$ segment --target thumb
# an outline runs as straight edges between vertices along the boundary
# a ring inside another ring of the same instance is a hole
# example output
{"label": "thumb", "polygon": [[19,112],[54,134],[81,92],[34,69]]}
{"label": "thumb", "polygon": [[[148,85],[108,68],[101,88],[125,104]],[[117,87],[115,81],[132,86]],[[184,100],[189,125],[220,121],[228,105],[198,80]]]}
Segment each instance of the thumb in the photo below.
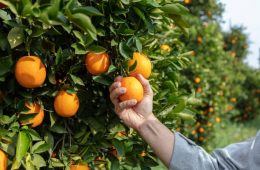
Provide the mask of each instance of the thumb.
{"label": "thumb", "polygon": [[153,93],[153,92],[151,88],[151,85],[150,85],[148,80],[144,78],[141,74],[137,74],[136,78],[139,80],[142,85],[144,89],[144,95],[151,95],[152,97]]}

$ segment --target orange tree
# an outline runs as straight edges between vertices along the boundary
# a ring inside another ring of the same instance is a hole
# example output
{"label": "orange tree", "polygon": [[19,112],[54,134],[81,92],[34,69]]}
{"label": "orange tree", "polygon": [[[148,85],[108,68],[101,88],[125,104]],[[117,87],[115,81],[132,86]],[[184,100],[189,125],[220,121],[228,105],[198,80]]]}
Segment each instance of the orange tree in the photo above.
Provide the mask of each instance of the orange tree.
{"label": "orange tree", "polygon": [[[194,55],[191,66],[184,70],[181,82],[181,87],[191,93],[193,89],[196,97],[202,100],[202,104],[196,108],[199,114],[196,115],[197,121],[193,126],[193,130],[186,128],[182,129],[182,132],[188,135],[193,139],[201,144],[205,144],[206,148],[211,150],[210,140],[214,135],[214,131],[215,127],[223,127],[228,126],[230,120],[247,120],[254,117],[259,107],[258,101],[259,101],[257,90],[259,87],[257,84],[259,71],[251,68],[242,61],[248,53],[248,40],[243,28],[239,27],[233,27],[227,32],[222,30],[219,23],[223,9],[222,5],[216,1],[203,1],[193,0],[188,3],[184,2],[194,16],[189,18],[189,24],[192,25],[189,32],[190,34],[189,38],[183,38],[186,50],[194,50]],[[205,11],[211,11],[210,15]]]}
{"label": "orange tree", "polygon": [[[155,114],[171,128],[174,128],[184,120],[193,120],[193,113],[190,105],[198,103],[195,99],[179,91],[178,84],[179,71],[188,64],[190,52],[186,53],[177,38],[183,33],[187,34],[187,25],[184,20],[189,11],[181,4],[169,0],[160,2],[153,0],[149,1],[141,0],[132,1],[124,0],[101,0],[97,1],[71,0],[58,0],[14,1],[0,0],[3,7],[0,11],[0,100],[0,147],[8,156],[10,169],[75,169],[79,168],[92,169],[131,169],[131,167],[139,167],[145,170],[157,165],[154,155],[147,146],[133,130],[125,127],[114,114],[113,107],[109,99],[108,87],[117,75],[127,75],[139,67],[138,60],[128,66],[128,62],[133,56],[134,52],[145,53],[152,62],[153,70],[150,78],[155,94]],[[159,46],[167,42],[172,45],[173,50],[166,53]],[[163,40],[165,30],[173,36]],[[145,67],[140,70],[150,69]]]}

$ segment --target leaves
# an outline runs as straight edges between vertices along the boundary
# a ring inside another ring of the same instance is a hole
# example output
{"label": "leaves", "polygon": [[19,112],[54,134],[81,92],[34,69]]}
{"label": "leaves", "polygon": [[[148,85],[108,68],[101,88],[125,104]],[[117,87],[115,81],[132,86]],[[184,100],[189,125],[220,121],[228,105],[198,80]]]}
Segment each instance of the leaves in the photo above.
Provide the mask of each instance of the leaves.
{"label": "leaves", "polygon": [[25,130],[24,131],[20,131],[18,135],[17,145],[15,159],[12,165],[12,169],[18,169],[20,167],[22,159],[23,159],[28,150],[31,143],[31,139]]}
{"label": "leaves", "polygon": [[97,40],[96,34],[97,34],[96,28],[93,25],[90,18],[88,18],[90,17],[81,13],[75,13],[77,14],[73,14],[70,19],[74,24],[85,32],[88,32],[91,37],[95,40]]}
{"label": "leaves", "polygon": [[8,34],[8,41],[12,49],[13,48],[14,48],[18,46],[24,42],[24,31],[23,29],[18,27],[13,27],[15,28],[12,28]]}

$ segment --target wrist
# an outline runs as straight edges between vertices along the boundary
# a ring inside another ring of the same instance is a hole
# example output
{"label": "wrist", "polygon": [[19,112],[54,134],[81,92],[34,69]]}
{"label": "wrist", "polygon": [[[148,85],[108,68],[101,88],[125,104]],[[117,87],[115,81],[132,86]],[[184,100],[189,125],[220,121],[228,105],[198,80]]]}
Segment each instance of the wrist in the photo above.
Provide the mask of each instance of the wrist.
{"label": "wrist", "polygon": [[151,127],[154,122],[159,122],[159,120],[155,117],[153,113],[152,113],[146,118],[145,119],[145,120],[138,126],[136,130],[141,134],[146,132],[149,128],[148,128],[150,125]]}

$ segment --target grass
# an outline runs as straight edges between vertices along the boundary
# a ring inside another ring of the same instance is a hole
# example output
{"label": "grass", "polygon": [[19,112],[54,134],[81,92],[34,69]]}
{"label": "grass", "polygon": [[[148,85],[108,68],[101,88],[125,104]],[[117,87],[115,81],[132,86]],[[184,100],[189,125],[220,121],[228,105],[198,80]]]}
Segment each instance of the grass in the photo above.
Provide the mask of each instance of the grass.
{"label": "grass", "polygon": [[245,123],[241,123],[237,124],[238,123],[232,123],[228,122],[228,126],[226,126],[223,128],[219,127],[215,129],[215,132],[214,137],[209,143],[207,150],[211,151],[215,149],[216,148],[222,148],[230,144],[240,142],[255,136],[258,130],[260,130],[260,116],[257,117],[257,118],[251,121]]}

